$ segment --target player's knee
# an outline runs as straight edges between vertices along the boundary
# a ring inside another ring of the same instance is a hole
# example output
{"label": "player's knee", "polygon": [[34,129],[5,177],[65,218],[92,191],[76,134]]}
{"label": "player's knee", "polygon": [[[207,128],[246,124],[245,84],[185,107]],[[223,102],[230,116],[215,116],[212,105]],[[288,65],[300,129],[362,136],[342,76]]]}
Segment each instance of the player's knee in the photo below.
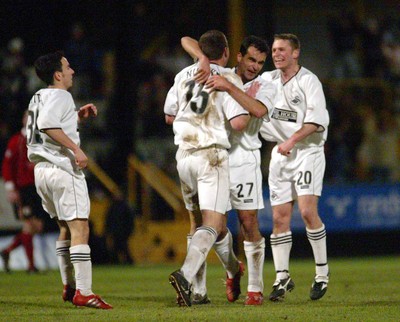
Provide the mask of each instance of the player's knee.
{"label": "player's knee", "polygon": [[276,232],[285,232],[290,230],[290,221],[291,217],[290,214],[286,214],[285,212],[281,212],[277,213],[274,213],[273,216],[273,230]]}
{"label": "player's knee", "polygon": [[252,240],[255,238],[257,238],[260,233],[259,234],[259,229],[257,220],[247,220],[249,221],[244,221],[241,226],[245,240]]}
{"label": "player's knee", "polygon": [[312,223],[317,217],[318,219],[318,213],[315,209],[305,207],[307,208],[301,209],[300,210],[300,211],[303,221],[307,223]]}

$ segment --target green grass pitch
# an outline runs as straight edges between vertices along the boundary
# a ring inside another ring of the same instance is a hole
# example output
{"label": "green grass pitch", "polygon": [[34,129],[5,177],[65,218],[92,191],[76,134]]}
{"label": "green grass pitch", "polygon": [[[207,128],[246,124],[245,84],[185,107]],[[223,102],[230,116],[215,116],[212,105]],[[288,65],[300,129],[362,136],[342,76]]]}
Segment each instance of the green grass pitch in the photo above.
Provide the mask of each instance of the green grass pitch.
{"label": "green grass pitch", "polygon": [[[175,292],[168,282],[168,275],[180,266],[168,264],[153,266],[93,266],[93,290],[114,306],[113,310],[106,311],[87,308],[76,308],[72,304],[63,302],[61,298],[62,287],[58,271],[51,271],[35,275],[29,275],[21,271],[8,274],[0,271],[0,321],[231,321],[381,321],[400,321],[400,257],[379,257],[335,259],[330,260],[331,279],[327,293],[320,301],[311,301],[308,296],[314,272],[314,267],[311,259],[291,260],[291,275],[296,284],[294,291],[288,295],[285,301],[277,303],[270,302],[266,299],[261,307],[247,307],[243,305],[247,283],[247,273],[242,280],[242,295],[236,303],[228,303],[225,297],[224,274],[221,265],[209,265],[207,279],[208,293],[212,303],[208,305],[185,307],[177,307],[175,303]],[[264,277],[265,293],[267,297],[274,279],[273,264],[269,259],[265,265]]]}

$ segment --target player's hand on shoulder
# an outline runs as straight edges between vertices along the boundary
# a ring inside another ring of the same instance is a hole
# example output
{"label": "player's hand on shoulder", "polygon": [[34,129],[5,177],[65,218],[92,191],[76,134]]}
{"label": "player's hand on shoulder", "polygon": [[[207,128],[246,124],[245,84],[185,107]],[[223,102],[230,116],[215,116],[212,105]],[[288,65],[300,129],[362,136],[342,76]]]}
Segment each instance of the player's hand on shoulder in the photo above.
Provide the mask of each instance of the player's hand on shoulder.
{"label": "player's hand on shoulder", "polygon": [[247,94],[252,97],[256,97],[256,95],[261,85],[261,83],[257,81],[254,81],[246,91],[246,95]]}
{"label": "player's hand on shoulder", "polygon": [[94,104],[90,103],[79,108],[78,115],[79,119],[89,118],[87,117],[92,116],[94,117],[97,116],[97,108]]}
{"label": "player's hand on shoulder", "polygon": [[196,73],[194,78],[196,82],[197,82],[201,84],[207,83],[206,82],[209,77],[211,73],[209,61],[207,57],[206,56],[202,56],[199,60],[198,65],[198,69]]}
{"label": "player's hand on shoulder", "polygon": [[227,91],[229,90],[229,86],[233,85],[224,77],[219,75],[214,75],[210,77],[209,78],[206,83],[206,88],[213,89],[211,90]]}

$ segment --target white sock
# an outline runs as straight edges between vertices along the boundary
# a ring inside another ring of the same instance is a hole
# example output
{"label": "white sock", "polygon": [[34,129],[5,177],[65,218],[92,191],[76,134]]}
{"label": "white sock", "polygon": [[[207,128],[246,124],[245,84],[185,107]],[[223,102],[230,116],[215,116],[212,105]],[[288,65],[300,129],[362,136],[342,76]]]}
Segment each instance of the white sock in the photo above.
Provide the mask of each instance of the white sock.
{"label": "white sock", "polygon": [[327,277],[329,272],[329,268],[327,262],[326,234],[325,225],[323,224],[320,228],[312,230],[306,228],[307,237],[312,247],[313,252],[316,266],[316,275],[318,279],[318,276]]}
{"label": "white sock", "polygon": [[259,292],[263,293],[263,272],[265,253],[265,239],[261,238],[258,242],[252,242],[244,241],[244,249],[247,261],[248,275],[248,292]]}
{"label": "white sock", "polygon": [[270,240],[273,257],[276,274],[276,280],[286,279],[289,275],[289,261],[290,253],[292,245],[292,235],[291,231],[286,232],[278,234],[270,234]]}
{"label": "white sock", "polygon": [[182,273],[191,285],[192,284],[195,276],[199,270],[201,266],[205,260],[211,248],[215,242],[217,237],[217,231],[211,227],[205,226],[200,226],[196,231],[192,237],[188,251],[183,265],[181,269]]}
{"label": "white sock", "polygon": [[76,289],[80,290],[82,295],[87,296],[93,294],[92,289],[92,266],[90,254],[90,249],[89,245],[85,244],[80,244],[82,245],[78,245],[70,247],[70,251],[71,261],[74,267],[75,273]]}
{"label": "white sock", "polygon": [[70,240],[62,240],[58,241],[57,239],[56,244],[56,253],[60,272],[63,285],[68,285],[74,288],[76,287],[75,284],[75,280],[73,274],[73,266],[71,262],[69,249],[71,242]]}
{"label": "white sock", "polygon": [[[205,260],[204,262],[195,276],[193,280],[192,286],[192,290],[194,294],[199,294],[203,296],[207,293],[206,282],[206,277],[207,263]],[[192,235],[187,234],[187,248],[188,250],[192,239]]]}
{"label": "white sock", "polygon": [[228,228],[226,236],[220,241],[215,243],[213,247],[215,248],[216,253],[224,267],[226,271],[229,278],[233,278],[239,269],[238,259],[234,253],[233,248],[233,242],[231,233]]}

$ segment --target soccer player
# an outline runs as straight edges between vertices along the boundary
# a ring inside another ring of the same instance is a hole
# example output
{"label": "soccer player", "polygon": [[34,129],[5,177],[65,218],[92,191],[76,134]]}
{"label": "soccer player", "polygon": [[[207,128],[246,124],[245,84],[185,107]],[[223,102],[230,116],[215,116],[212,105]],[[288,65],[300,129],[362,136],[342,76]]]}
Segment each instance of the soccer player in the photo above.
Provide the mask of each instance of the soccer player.
{"label": "soccer player", "polygon": [[44,211],[41,205],[41,201],[35,190],[34,175],[34,164],[29,161],[27,156],[26,137],[26,125],[28,113],[25,110],[22,120],[22,127],[21,131],[11,137],[8,143],[2,165],[2,175],[4,179],[6,192],[8,201],[15,206],[17,218],[21,220],[23,224],[22,229],[13,239],[12,243],[0,253],[2,259],[3,259],[5,271],[10,273],[9,263],[10,253],[16,248],[22,245],[25,251],[28,261],[28,273],[34,273],[38,271],[34,264],[34,248],[33,237],[36,233],[40,233],[43,228],[43,224],[42,220]]}
{"label": "soccer player", "polygon": [[87,104],[77,110],[74,101],[68,90],[72,86],[74,71],[70,66],[67,59],[62,52],[53,52],[40,57],[34,63],[37,76],[49,86],[34,93],[30,102],[28,112],[27,134],[28,154],[29,159],[36,164],[34,170],[36,189],[42,200],[43,207],[50,216],[56,219],[60,229],[59,237],[56,243],[56,249],[62,281],[64,285],[62,297],[64,301],[69,301],[78,306],[84,306],[103,309],[113,309],[110,305],[92,292],[92,267],[89,244],[88,246],[89,230],[88,220],[90,209],[90,203],[86,181],[82,169],[87,166],[88,158],[79,146],[80,140],[78,129],[78,122],[88,117],[97,115],[97,108],[92,104]]}
{"label": "soccer player", "polygon": [[[202,225],[196,229],[191,239],[183,266],[169,276],[170,282],[177,292],[178,304],[184,306],[191,306],[191,286],[200,268],[205,261],[209,251],[219,237],[224,240],[227,235],[225,213],[229,203],[229,169],[228,150],[230,146],[228,138],[231,129],[240,131],[245,128],[249,119],[248,112],[244,109],[230,96],[224,92],[215,91],[211,92],[195,81],[194,76],[199,67],[196,63],[177,73],[173,86],[168,93],[164,108],[167,124],[173,124],[175,136],[175,144],[179,146],[176,156],[177,164],[185,205],[191,216],[198,216],[202,218]],[[229,50],[226,37],[221,31],[211,30],[201,36],[198,44],[211,63],[211,74],[222,74],[238,86],[242,87],[240,78],[225,67],[229,57]],[[231,247],[229,253],[220,255],[230,277],[234,276],[240,271],[240,267]],[[227,244],[231,241],[226,239]]]}
{"label": "soccer player", "polygon": [[294,284],[289,272],[289,260],[292,243],[292,236],[290,225],[295,200],[297,200],[300,213],[305,224],[307,236],[312,247],[316,268],[316,273],[310,292],[310,299],[319,300],[326,292],[329,279],[329,270],[327,261],[326,234],[325,227],[318,213],[317,204],[322,190],[325,165],[324,144],[327,138],[327,130],[329,123],[329,118],[322,86],[317,76],[307,69],[299,65],[300,45],[299,39],[294,34],[276,34],[272,47],[272,57],[276,70],[262,74],[263,78],[273,83],[277,88],[277,95],[271,115],[269,123],[263,123],[260,132],[264,139],[278,142],[272,151],[269,172],[269,179],[270,199],[273,215],[273,229],[270,240],[276,273],[276,280],[269,298],[272,301],[282,300],[287,292],[293,290]]}
{"label": "soccer player", "polygon": [[[229,153],[230,175],[230,195],[232,207],[237,210],[240,224],[244,237],[244,247],[248,269],[248,287],[245,305],[261,305],[263,301],[263,272],[265,252],[265,240],[259,230],[257,215],[259,209],[264,207],[262,191],[262,180],[260,152],[261,142],[258,135],[263,120],[268,121],[268,108],[272,108],[275,95],[275,87],[261,78],[259,74],[263,67],[266,59],[269,54],[269,48],[265,40],[255,36],[250,36],[243,39],[237,58],[237,65],[233,70],[240,76],[244,84],[244,89],[248,94],[223,77],[218,75],[212,76],[207,80],[206,85],[215,90],[225,91],[252,114],[247,128],[243,132],[232,131],[230,138],[231,146]],[[202,58],[202,54],[199,49],[196,41],[188,37],[183,37],[182,42],[183,47],[193,56],[197,58]],[[227,278],[227,295],[233,292],[235,301],[240,293],[240,282]]]}

